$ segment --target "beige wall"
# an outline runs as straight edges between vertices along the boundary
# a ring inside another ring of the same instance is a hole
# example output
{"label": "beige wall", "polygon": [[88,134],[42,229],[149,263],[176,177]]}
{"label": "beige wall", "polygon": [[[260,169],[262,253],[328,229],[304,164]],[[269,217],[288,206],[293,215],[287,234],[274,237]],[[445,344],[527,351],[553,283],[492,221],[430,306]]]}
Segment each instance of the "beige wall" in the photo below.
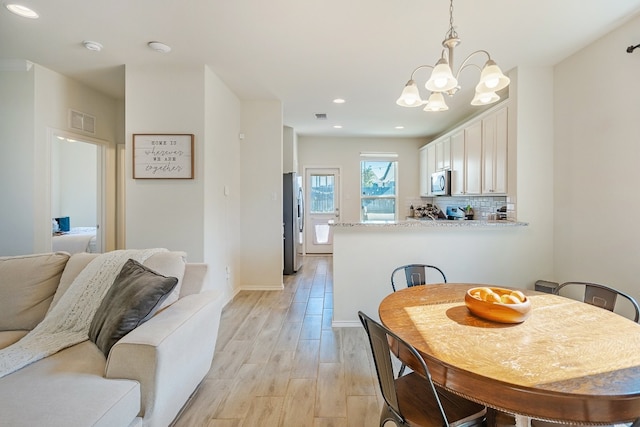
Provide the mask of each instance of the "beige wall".
{"label": "beige wall", "polygon": [[282,277],[283,265],[283,203],[282,199],[283,177],[283,117],[281,101],[264,101],[242,101],[242,114],[241,125],[244,138],[241,142],[241,208],[238,213],[242,226],[240,230],[242,252],[240,256],[241,284],[242,289],[281,289],[283,285]]}
{"label": "beige wall", "polygon": [[242,251],[239,238],[240,222],[239,214],[241,201],[240,186],[240,141],[238,137],[240,131],[241,109],[241,102],[210,69],[205,68],[205,86],[206,90],[205,107],[205,139],[204,148],[205,166],[204,175],[205,189],[204,212],[204,260],[209,266],[209,276],[212,286],[225,291],[224,301],[228,301],[239,289],[239,268]]}
{"label": "beige wall", "polygon": [[341,188],[341,220],[351,222],[360,220],[360,152],[394,152],[398,154],[398,203],[400,215],[408,214],[410,204],[419,197],[419,169],[418,148],[427,143],[426,138],[374,138],[348,137],[340,138],[332,137],[298,136],[298,157],[299,173],[303,172],[304,168],[315,167],[334,167],[341,168],[340,184]]}
{"label": "beige wall", "polygon": [[36,202],[33,192],[35,186],[33,168],[35,153],[34,129],[35,89],[35,69],[28,71],[0,71],[0,135],[0,144],[3,154],[0,158],[0,179],[5,185],[0,186],[1,202],[0,207],[0,255],[14,255],[30,253],[34,251],[34,230],[33,226],[35,214],[34,206]]}
{"label": "beige wall", "polygon": [[[51,251],[51,185],[50,181],[51,163],[50,139],[53,131],[59,130],[83,134],[69,128],[68,117],[69,108],[96,116],[96,132],[87,136],[106,147],[106,183],[105,196],[108,201],[115,198],[115,165],[111,163],[115,156],[115,135],[118,101],[51,70],[35,64],[29,71],[8,71],[0,73],[0,86],[3,90],[3,97],[0,101],[2,112],[0,116],[0,143],[4,150],[4,157],[11,163],[0,172],[0,177],[6,184],[2,190],[3,209],[0,213],[0,231],[3,237],[0,241],[0,254],[9,255]],[[105,211],[105,229],[110,230],[105,243],[108,250],[115,244],[115,209]]]}
{"label": "beige wall", "polygon": [[626,291],[640,300],[640,284],[637,266],[640,259],[640,229],[635,213],[640,211],[640,200],[637,187],[640,179],[640,52],[626,53],[626,46],[638,44],[640,18],[636,18],[558,64],[555,69],[555,130],[554,169],[555,278],[560,281],[580,280],[601,282]]}
{"label": "beige wall", "polygon": [[[160,67],[126,67],[126,247],[134,248],[163,247],[172,250],[186,251],[191,262],[202,262],[204,258],[204,141],[204,102],[205,98],[204,67],[198,66],[180,68]],[[132,164],[132,136],[139,133],[157,133],[194,134],[194,179],[133,179]]]}

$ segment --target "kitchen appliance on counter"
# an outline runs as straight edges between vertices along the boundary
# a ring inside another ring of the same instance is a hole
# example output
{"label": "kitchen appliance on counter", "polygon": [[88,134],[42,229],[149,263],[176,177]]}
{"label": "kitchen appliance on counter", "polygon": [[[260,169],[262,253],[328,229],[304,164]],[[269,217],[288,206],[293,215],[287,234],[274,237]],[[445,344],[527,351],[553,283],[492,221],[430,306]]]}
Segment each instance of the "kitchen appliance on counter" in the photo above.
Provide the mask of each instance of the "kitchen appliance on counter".
{"label": "kitchen appliance on counter", "polygon": [[302,249],[304,234],[304,194],[302,186],[302,177],[297,176],[295,172],[283,174],[283,243],[284,257],[283,274],[288,275],[296,273],[302,266]]}
{"label": "kitchen appliance on counter", "polygon": [[435,196],[449,196],[451,193],[451,170],[446,170],[433,173],[430,178],[431,194]]}
{"label": "kitchen appliance on counter", "polygon": [[446,213],[447,219],[452,220],[465,220],[466,218],[466,213],[464,209],[464,208],[457,207],[451,206],[447,206],[446,211]]}

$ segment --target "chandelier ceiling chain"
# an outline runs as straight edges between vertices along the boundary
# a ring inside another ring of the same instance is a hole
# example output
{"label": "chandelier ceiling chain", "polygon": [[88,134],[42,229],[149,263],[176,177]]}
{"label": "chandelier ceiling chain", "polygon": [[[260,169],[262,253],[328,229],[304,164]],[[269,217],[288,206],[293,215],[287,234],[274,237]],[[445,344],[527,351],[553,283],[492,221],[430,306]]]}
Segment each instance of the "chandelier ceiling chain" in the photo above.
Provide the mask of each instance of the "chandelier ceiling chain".
{"label": "chandelier ceiling chain", "polygon": [[[495,93],[508,86],[510,82],[509,78],[505,76],[486,50],[477,50],[466,57],[454,76],[453,72],[455,47],[461,42],[455,29],[453,19],[453,0],[450,0],[449,16],[449,30],[442,44],[444,48],[440,58],[435,66],[427,65],[421,65],[414,69],[409,80],[396,103],[404,107],[417,107],[425,105],[424,111],[444,111],[449,109],[444,100],[443,92],[452,97],[459,89],[458,79],[462,70],[471,66],[481,70],[479,83],[475,87],[475,95],[470,105],[486,105],[496,102],[501,98]],[[425,88],[431,92],[428,100],[422,101],[414,76],[417,71],[424,68],[428,68],[432,70],[430,78],[425,84]],[[482,67],[469,61],[478,54],[486,55],[487,59]]]}

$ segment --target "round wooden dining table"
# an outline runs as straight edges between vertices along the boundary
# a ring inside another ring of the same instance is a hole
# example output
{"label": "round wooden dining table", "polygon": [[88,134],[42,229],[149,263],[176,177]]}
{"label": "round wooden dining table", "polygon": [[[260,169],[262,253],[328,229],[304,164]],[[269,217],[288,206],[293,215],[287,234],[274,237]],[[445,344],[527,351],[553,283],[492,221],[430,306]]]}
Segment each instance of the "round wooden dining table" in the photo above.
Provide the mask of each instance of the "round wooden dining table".
{"label": "round wooden dining table", "polygon": [[[524,322],[515,324],[498,323],[477,317],[467,310],[463,295],[472,287],[494,285],[472,284],[438,284],[407,288],[388,295],[379,305],[379,318],[385,326],[415,347],[425,360],[435,383],[455,393],[502,411],[531,418],[588,424],[609,424],[637,420],[640,416],[640,325],[622,316],[582,302],[555,295],[521,289],[530,301],[532,308],[529,316]],[[404,362],[411,366],[412,362],[407,358]]]}

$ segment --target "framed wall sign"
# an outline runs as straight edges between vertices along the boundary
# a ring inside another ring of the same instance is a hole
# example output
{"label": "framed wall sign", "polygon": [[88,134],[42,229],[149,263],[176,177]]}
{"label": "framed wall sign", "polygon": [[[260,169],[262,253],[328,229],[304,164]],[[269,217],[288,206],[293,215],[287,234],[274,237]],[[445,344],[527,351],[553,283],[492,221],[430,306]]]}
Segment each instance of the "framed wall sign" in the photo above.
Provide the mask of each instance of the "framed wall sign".
{"label": "framed wall sign", "polygon": [[194,139],[194,134],[133,134],[133,179],[193,179],[193,171],[194,157],[193,153]]}

